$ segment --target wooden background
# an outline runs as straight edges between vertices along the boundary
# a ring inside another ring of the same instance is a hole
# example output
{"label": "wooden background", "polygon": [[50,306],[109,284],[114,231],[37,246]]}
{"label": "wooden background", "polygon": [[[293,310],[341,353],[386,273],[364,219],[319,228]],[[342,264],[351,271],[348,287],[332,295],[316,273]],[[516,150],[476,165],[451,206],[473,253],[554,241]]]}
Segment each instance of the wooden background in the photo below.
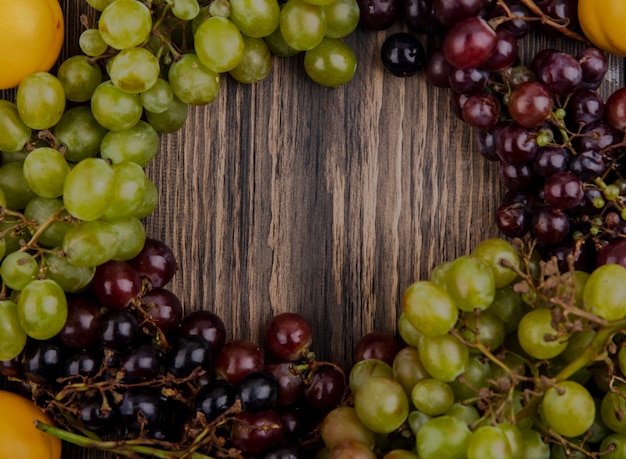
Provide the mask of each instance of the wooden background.
{"label": "wooden background", "polygon": [[[261,343],[264,327],[274,314],[287,311],[300,313],[310,321],[315,335],[313,349],[320,359],[329,359],[349,368],[354,343],[373,329],[394,333],[401,293],[410,283],[427,277],[434,265],[468,252],[482,239],[499,235],[493,216],[502,194],[495,163],[489,163],[477,153],[473,132],[449,111],[449,91],[428,86],[422,75],[400,80],[383,70],[378,53],[386,36],[406,28],[401,23],[382,33],[359,30],[345,40],[356,52],[359,66],[354,80],[341,88],[327,89],[308,80],[299,57],[288,59],[275,58],[271,76],[254,86],[244,86],[224,76],[218,99],[206,107],[193,107],[185,127],[179,133],[163,136],[160,154],[146,170],[161,192],[159,208],[146,222],[148,236],[162,240],[173,248],[181,267],[169,287],[180,296],[186,310],[209,309],[222,316],[231,338],[245,338]],[[85,0],[61,0],[67,22],[67,44],[62,57],[76,53],[80,14],[95,15]],[[533,35],[523,40],[522,59],[526,63],[537,49],[555,47],[574,52],[582,46]],[[623,85],[623,65],[613,57],[603,95]],[[63,459],[94,459],[106,456],[67,447]],[[421,37],[427,49],[434,47],[438,39]]]}

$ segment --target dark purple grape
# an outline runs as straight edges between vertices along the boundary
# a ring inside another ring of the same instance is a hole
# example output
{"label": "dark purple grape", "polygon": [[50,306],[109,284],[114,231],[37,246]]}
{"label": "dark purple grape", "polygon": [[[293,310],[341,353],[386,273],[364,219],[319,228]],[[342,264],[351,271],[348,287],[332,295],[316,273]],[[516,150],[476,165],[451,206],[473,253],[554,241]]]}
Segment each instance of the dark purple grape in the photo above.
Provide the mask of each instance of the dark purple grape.
{"label": "dark purple grape", "polygon": [[487,70],[476,68],[472,68],[460,69],[452,67],[449,74],[449,87],[455,91],[468,95],[480,92],[486,87],[490,74]]}
{"label": "dark purple grape", "polygon": [[232,446],[240,450],[245,454],[255,456],[261,455],[270,448],[280,443],[283,438],[283,431],[278,414],[272,410],[268,410],[258,413],[249,413],[243,412],[239,414],[238,419],[233,422],[230,435],[230,439]]}
{"label": "dark purple grape", "polygon": [[287,312],[275,315],[266,327],[264,338],[266,347],[273,357],[279,360],[286,361],[297,361],[306,358],[309,353],[313,337],[311,328],[308,322],[301,316],[294,313]]}
{"label": "dark purple grape", "polygon": [[626,88],[621,88],[612,93],[607,100],[605,107],[605,114],[607,123],[615,129],[621,131],[623,131],[626,126]]}
{"label": "dark purple grape", "polygon": [[509,98],[508,107],[509,113],[515,122],[524,127],[529,128],[534,128],[538,127],[551,117],[554,104],[554,100],[548,88],[540,82],[528,82],[519,85],[512,91]]}
{"label": "dark purple grape", "polygon": [[256,344],[250,341],[244,340],[236,340],[226,344],[216,355],[214,365],[216,376],[229,382],[234,385],[238,385],[241,380],[250,372],[263,369],[265,364],[262,352]]}
{"label": "dark purple grape", "polygon": [[440,48],[436,48],[428,53],[425,65],[425,75],[428,83],[436,87],[449,87],[449,74],[452,67],[446,59],[442,49]]}
{"label": "dark purple grape", "polygon": [[103,347],[119,352],[129,349],[133,344],[137,338],[139,333],[139,326],[137,320],[134,315],[127,311],[111,310],[102,318],[100,330],[100,337]]}
{"label": "dark purple grape", "polygon": [[52,383],[63,373],[64,361],[63,349],[59,346],[49,341],[37,341],[33,340],[28,342],[22,354],[21,363],[23,372],[27,379],[32,382],[37,384]]}
{"label": "dark purple grape", "polygon": [[501,163],[499,169],[499,175],[501,183],[509,190],[522,191],[533,189],[539,185],[540,181],[529,163],[517,165]]}
{"label": "dark purple grape", "polygon": [[110,431],[114,430],[117,412],[114,406],[108,403],[104,405],[102,398],[98,396],[88,396],[80,400],[79,407],[79,413],[78,417],[83,426],[89,430],[95,432]]}
{"label": "dark purple grape", "polygon": [[577,206],[582,202],[584,195],[584,186],[581,180],[575,175],[570,172],[558,172],[547,179],[544,185],[543,191],[545,200],[554,208],[562,210],[567,210]]}
{"label": "dark purple grape", "polygon": [[608,244],[601,248],[598,252],[596,260],[596,265],[599,266],[607,264],[617,264],[626,267],[626,240],[620,238],[609,242]]}
{"label": "dark purple grape", "polygon": [[278,362],[265,365],[265,371],[272,373],[277,379],[279,383],[280,389],[278,400],[276,402],[276,407],[283,407],[296,404],[302,397],[304,389],[304,380],[294,367],[294,364],[290,362]]}
{"label": "dark purple grape", "polygon": [[559,172],[564,172],[569,170],[569,166],[571,155],[568,150],[562,147],[554,146],[546,146],[537,148],[537,152],[533,161],[533,169],[539,176],[545,179]]}
{"label": "dark purple grape", "polygon": [[226,381],[222,380],[214,380],[201,388],[196,397],[196,409],[204,414],[208,422],[213,421],[231,407],[235,403],[236,397],[236,390],[234,386]]}
{"label": "dark purple grape", "polygon": [[530,218],[525,206],[523,203],[502,204],[496,211],[496,223],[498,228],[507,236],[512,238],[524,236],[528,231],[530,223]]}
{"label": "dark purple grape", "polygon": [[484,130],[477,130],[476,135],[478,150],[483,157],[490,161],[499,161],[500,159],[496,151],[496,139],[500,129],[505,125],[502,123],[498,123],[490,129]]}
{"label": "dark purple grape", "polygon": [[504,163],[514,165],[520,165],[532,162],[537,153],[536,132],[515,124],[502,126],[498,133],[495,146],[497,154]]}
{"label": "dark purple grape", "polygon": [[278,379],[272,373],[265,371],[255,371],[246,375],[241,381],[237,387],[237,396],[241,401],[243,410],[251,413],[267,410],[273,408],[279,398],[280,392],[280,385]]}
{"label": "dark purple grape", "polygon": [[478,67],[485,63],[492,55],[497,43],[497,37],[495,32],[486,21],[477,17],[471,17],[462,20],[453,25],[446,33],[443,44],[443,49],[445,57],[452,66],[463,69],[468,68]]}
{"label": "dark purple grape", "polygon": [[191,336],[181,339],[175,344],[170,352],[167,365],[167,370],[177,377],[180,378],[189,376],[192,372],[198,368],[205,370],[209,369],[212,355],[210,344],[202,338],[198,336]]}
{"label": "dark purple grape", "polygon": [[297,445],[290,445],[286,446],[279,446],[267,452],[263,457],[263,459],[300,459],[302,456]]}
{"label": "dark purple grape", "polygon": [[159,352],[150,345],[144,344],[130,350],[125,353],[120,359],[120,370],[125,381],[132,383],[155,379],[160,370],[160,357]]}
{"label": "dark purple grape", "polygon": [[357,0],[360,12],[360,17],[359,22],[364,28],[372,30],[383,30],[392,26],[397,20],[399,13],[399,6],[397,0]]}
{"label": "dark purple grape", "polygon": [[121,419],[125,426],[134,430],[140,429],[144,425],[149,428],[157,423],[161,414],[161,407],[159,397],[155,392],[141,389],[128,389],[124,394],[118,408]]}
{"label": "dark purple grape", "polygon": [[181,322],[183,314],[183,309],[180,299],[172,291],[162,288],[154,288],[141,297],[141,302],[144,309],[159,328],[164,332],[169,332],[175,329]]}
{"label": "dark purple grape", "polygon": [[65,376],[74,376],[78,375],[86,377],[92,377],[96,375],[100,369],[103,361],[103,353],[97,350],[82,350],[77,350],[68,357],[65,363]]}
{"label": "dark purple grape", "polygon": [[582,84],[584,88],[597,89],[600,85],[608,69],[608,61],[605,53],[597,48],[586,48],[579,53],[576,57],[580,64],[583,72]]}
{"label": "dark purple grape", "polygon": [[459,119],[463,120],[463,108],[469,96],[461,93],[455,92],[451,92],[450,101],[450,107],[453,112]]}
{"label": "dark purple grape", "polygon": [[570,218],[563,212],[557,209],[550,207],[545,207],[536,211],[532,218],[531,229],[538,242],[544,245],[555,245],[561,243],[568,235],[570,227]]}
{"label": "dark purple grape", "polygon": [[423,46],[419,39],[413,35],[408,33],[400,32],[391,35],[385,39],[381,48],[381,58],[384,68],[397,77],[408,77],[413,75],[423,68],[426,60],[426,54]]}
{"label": "dark purple grape", "polygon": [[566,121],[577,127],[580,123],[587,124],[597,122],[601,120],[604,112],[604,101],[599,93],[591,89],[577,89],[571,96],[566,109],[567,111]]}
{"label": "dark purple grape", "polygon": [[603,156],[597,152],[592,150],[584,151],[572,157],[570,161],[570,170],[578,176],[582,181],[587,182],[601,175],[605,172],[607,165]]}
{"label": "dark purple grape", "polygon": [[[503,29],[510,33],[514,37],[519,40],[525,36],[531,31],[533,22],[524,19],[532,16],[526,7],[517,1],[507,1],[507,5],[512,14],[515,19],[510,19],[503,22],[498,26],[498,29]],[[506,11],[501,6],[497,5],[491,10],[490,19],[498,18],[507,16]]]}
{"label": "dark purple grape", "polygon": [[589,272],[593,271],[595,268],[595,263],[596,251],[592,242],[584,242],[580,244],[580,248],[576,249],[577,243],[573,239],[557,246],[551,249],[548,254],[549,258],[556,258],[559,269],[562,272],[568,272],[570,259],[572,258],[574,269]]}
{"label": "dark purple grape", "polygon": [[72,348],[86,348],[95,344],[98,340],[102,315],[100,309],[100,305],[85,295],[70,295],[67,297],[68,307],[68,315],[64,326],[60,332],[56,336],[64,346]]}
{"label": "dark purple grape", "polygon": [[175,273],[177,267],[176,263],[176,259],[170,247],[164,243],[155,239],[147,238],[142,251],[129,262],[142,278],[147,279],[152,288],[156,288],[163,287],[170,282]]}
{"label": "dark purple grape", "polygon": [[402,16],[409,27],[417,33],[422,34],[433,34],[441,30],[442,26],[437,20],[434,13],[434,9],[432,0],[404,0],[402,3]]}
{"label": "dark purple grape", "polygon": [[484,6],[482,0],[432,0],[435,18],[441,23],[447,26],[451,26],[465,18],[470,18],[477,15]]}
{"label": "dark purple grape", "polygon": [[584,196],[582,202],[576,207],[570,210],[569,213],[573,215],[586,216],[593,215],[599,211],[599,208],[593,204],[599,200],[604,205],[604,198],[602,192],[596,188],[586,188],[584,191]]}
{"label": "dark purple grape", "polygon": [[324,366],[319,368],[315,369],[311,381],[305,388],[304,394],[307,405],[322,413],[326,413],[337,407],[343,398],[346,388],[346,383],[344,374],[338,369],[332,366]]}
{"label": "dark purple grape", "polygon": [[315,425],[316,419],[310,412],[306,412],[308,419],[304,418],[305,413],[300,405],[293,405],[288,407],[276,410],[280,417],[284,433],[286,437],[291,438],[299,436],[303,432],[305,432],[307,425]]}
{"label": "dark purple grape", "polygon": [[371,332],[366,334],[358,340],[355,346],[353,354],[353,363],[363,360],[372,359],[377,359],[387,363],[391,366],[399,349],[397,341],[391,334],[383,332]]}
{"label": "dark purple grape", "polygon": [[199,336],[206,340],[211,346],[213,354],[223,347],[226,342],[226,328],[222,319],[214,313],[206,310],[197,310],[186,316],[181,322],[179,326],[179,337],[184,338],[190,336]]}
{"label": "dark purple grape", "polygon": [[499,119],[501,111],[501,106],[499,101],[493,94],[487,93],[481,93],[470,95],[463,105],[462,112],[462,118],[466,123],[475,128],[481,130],[486,130],[495,126]]}
{"label": "dark purple grape", "polygon": [[128,262],[111,260],[97,267],[95,273],[92,283],[92,288],[96,298],[102,305],[118,309],[126,308],[130,303],[141,294],[142,288],[141,278],[135,269]]}
{"label": "dark purple grape", "polygon": [[[580,136],[574,138],[573,143],[577,151],[586,151],[588,150],[599,151],[618,143],[622,140],[623,133],[612,126],[602,122],[596,122],[585,125],[580,132]],[[605,117],[608,117],[610,97],[605,105]]]}
{"label": "dark purple grape", "polygon": [[582,81],[582,69],[580,64],[577,59],[569,54],[562,52],[552,52],[543,57],[537,64],[536,69],[537,80],[543,84],[552,93],[558,95],[567,95],[571,94],[578,88]]}
{"label": "dark purple grape", "polygon": [[518,50],[517,39],[505,29],[499,29],[496,31],[497,41],[496,46],[492,55],[483,65],[484,68],[494,72],[503,70],[512,66],[518,58]]}
{"label": "dark purple grape", "polygon": [[20,377],[22,374],[21,355],[9,360],[0,360],[0,375],[7,377]]}

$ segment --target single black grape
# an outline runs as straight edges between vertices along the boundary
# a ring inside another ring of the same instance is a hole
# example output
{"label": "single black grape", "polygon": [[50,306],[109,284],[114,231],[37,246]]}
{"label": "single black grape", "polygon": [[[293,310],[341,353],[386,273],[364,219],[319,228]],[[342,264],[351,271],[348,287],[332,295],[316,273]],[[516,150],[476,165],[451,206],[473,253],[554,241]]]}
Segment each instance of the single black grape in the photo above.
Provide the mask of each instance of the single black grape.
{"label": "single black grape", "polygon": [[191,336],[181,339],[175,344],[168,359],[167,370],[179,378],[188,376],[197,368],[208,369],[211,361],[211,347],[209,343],[199,336]]}
{"label": "single black grape", "polygon": [[196,409],[204,414],[208,422],[211,422],[233,405],[236,399],[236,390],[234,386],[226,381],[222,380],[214,380],[203,387],[198,393],[196,400]]}
{"label": "single black grape", "polygon": [[257,412],[266,410],[272,408],[276,403],[279,397],[280,387],[278,379],[271,373],[264,371],[256,371],[246,375],[237,387],[237,397],[241,400],[243,409],[248,412]]}
{"label": "single black grape", "polygon": [[425,65],[426,59],[426,54],[423,46],[417,37],[411,34],[402,32],[390,35],[384,42],[381,51],[381,55],[383,66],[394,75],[400,77],[406,77],[414,75]]}

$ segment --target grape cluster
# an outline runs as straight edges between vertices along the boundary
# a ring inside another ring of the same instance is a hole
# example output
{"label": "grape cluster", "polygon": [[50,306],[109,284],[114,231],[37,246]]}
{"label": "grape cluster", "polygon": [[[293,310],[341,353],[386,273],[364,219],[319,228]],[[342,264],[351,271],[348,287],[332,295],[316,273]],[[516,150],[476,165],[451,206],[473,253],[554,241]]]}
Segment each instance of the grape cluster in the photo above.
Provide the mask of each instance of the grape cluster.
{"label": "grape cluster", "polygon": [[470,253],[434,267],[428,280],[416,281],[402,293],[398,333],[406,345],[398,347],[390,336],[368,337],[368,354],[354,364],[350,372],[351,403],[334,409],[326,417],[320,429],[327,456],[332,458],[439,459],[529,459],[605,457],[611,459],[626,457],[625,383],[626,353],[622,332],[626,329],[626,268],[616,264],[604,264],[589,272],[575,270],[572,262],[568,271],[561,272],[555,259],[543,262],[534,247],[517,239],[513,244],[498,238],[481,241]]}
{"label": "grape cluster", "polygon": [[[43,409],[48,412],[60,427],[41,426],[68,441],[117,453],[122,451],[165,456],[173,452],[194,451],[200,459],[208,456],[286,458],[314,454],[316,443],[315,431],[323,416],[344,401],[347,385],[343,371],[330,362],[316,361],[311,349],[312,332],[307,320],[294,313],[278,314],[267,324],[264,339],[265,352],[254,342],[241,339],[228,341],[226,327],[221,317],[207,310],[197,310],[184,317],[181,300],[165,287],[176,271],[176,261],[169,247],[155,239],[147,239],[144,249],[130,261],[111,261],[98,266],[91,287],[82,293],[69,296],[70,312],[63,328],[53,339],[29,339],[24,350],[15,358],[0,361],[0,374],[19,384],[16,389],[24,391]],[[94,438],[115,434],[115,446]]]}

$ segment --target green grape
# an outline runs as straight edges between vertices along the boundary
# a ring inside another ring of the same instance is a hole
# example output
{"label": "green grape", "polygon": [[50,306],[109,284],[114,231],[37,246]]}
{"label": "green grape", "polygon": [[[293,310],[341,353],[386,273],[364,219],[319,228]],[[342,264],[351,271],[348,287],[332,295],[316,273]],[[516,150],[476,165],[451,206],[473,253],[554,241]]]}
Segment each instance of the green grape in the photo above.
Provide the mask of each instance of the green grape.
{"label": "green grape", "polygon": [[23,150],[26,144],[30,140],[31,132],[31,128],[26,125],[21,119],[16,105],[12,102],[0,99],[0,151],[7,152],[14,152]]}
{"label": "green grape", "polygon": [[623,415],[626,410],[626,386],[622,383],[616,383],[611,390],[604,395],[602,399],[600,411],[602,420],[608,428],[617,433],[626,434],[626,419]]}
{"label": "green grape", "polygon": [[0,261],[3,259],[6,253],[6,241],[4,237],[0,239]]}
{"label": "green grape", "polygon": [[419,357],[419,352],[417,349],[410,347],[405,347],[398,352],[395,357],[392,366],[393,378],[401,384],[409,397],[413,388],[418,382],[430,377],[423,366]]}
{"label": "green grape", "polygon": [[136,212],[134,216],[138,219],[142,219],[152,214],[158,204],[159,197],[157,188],[151,180],[146,176],[144,186],[144,199],[140,207]]}
{"label": "green grape", "polygon": [[95,57],[99,56],[105,53],[108,47],[108,46],[102,37],[99,30],[94,28],[83,30],[79,37],[79,46],[81,50],[86,56]]}
{"label": "green grape", "polygon": [[454,403],[454,393],[448,384],[432,378],[419,381],[414,387],[411,393],[411,400],[416,408],[420,411],[431,416],[437,416],[442,415],[451,409]]}
{"label": "green grape", "polygon": [[496,427],[502,431],[505,435],[508,441],[509,445],[511,449],[513,459],[523,459],[524,451],[524,444],[522,434],[520,428],[516,425],[511,424],[507,422],[502,422],[504,423],[499,423]]}
{"label": "green grape", "polygon": [[477,422],[480,418],[480,414],[476,407],[472,405],[467,405],[463,403],[455,403],[446,414],[446,415],[454,417],[464,422],[468,426],[473,424]]}
{"label": "green grape", "polygon": [[328,457],[334,459],[378,459],[375,453],[370,449],[367,446],[357,442],[342,442],[334,448],[330,450]]}
{"label": "green grape", "polygon": [[[504,357],[499,359],[502,364],[514,373],[518,375],[525,375],[527,369],[526,364],[523,359],[519,356],[511,353],[507,353]],[[492,363],[490,365],[493,379],[497,380],[503,378],[510,378],[509,374],[499,365]]]}
{"label": "green grape", "polygon": [[550,340],[546,340],[546,335],[556,337],[557,332],[552,325],[552,314],[550,309],[536,309],[530,311],[523,317],[518,326],[517,336],[522,349],[529,355],[538,359],[552,359],[564,351],[567,346],[567,341],[561,337]]}
{"label": "green grape", "polygon": [[100,84],[93,93],[91,101],[91,110],[98,123],[108,130],[117,131],[128,129],[137,124],[143,114],[143,109],[139,95],[126,92],[114,86],[112,82],[109,80]]}
{"label": "green grape", "polygon": [[280,30],[285,41],[289,46],[297,50],[302,51],[312,49],[322,42],[326,31],[326,19],[321,6],[308,3],[302,0],[288,0],[281,10],[279,24]]}
{"label": "green grape", "polygon": [[467,425],[463,421],[451,416],[445,415],[433,418],[424,424],[417,433],[416,438],[417,453],[420,459],[465,459],[469,440],[472,435]]}
{"label": "green grape", "polygon": [[[95,267],[81,267],[73,265],[66,256],[60,256],[53,252],[45,253],[44,260],[45,274],[46,278],[53,280],[61,287],[64,292],[71,293],[80,292],[89,286],[95,274]],[[59,252],[61,249],[57,249]]]}
{"label": "green grape", "polygon": [[53,127],[60,119],[65,109],[65,93],[61,82],[52,74],[45,72],[36,72],[25,77],[19,84],[17,89],[16,100],[19,116],[26,125],[33,129],[41,130]]}
{"label": "green grape", "polygon": [[211,17],[205,21],[199,26],[194,35],[194,47],[198,58],[203,65],[214,72],[221,73],[231,70],[237,66],[243,56],[244,46],[243,37],[237,26],[228,19],[223,17]]}
{"label": "green grape", "polygon": [[114,0],[87,0],[87,3],[92,6],[92,7],[98,11],[102,11]]}
{"label": "green grape", "polygon": [[200,6],[197,0],[174,0],[172,7],[172,13],[178,18],[185,21],[189,21],[194,19],[198,15],[200,11]]}
{"label": "green grape", "polygon": [[[493,352],[500,347],[504,341],[506,335],[504,322],[495,314],[489,309],[478,314],[472,313],[463,313],[461,319],[463,323],[461,330],[461,335],[469,344],[478,343]],[[480,349],[470,348],[470,352],[477,353],[481,353]]]}
{"label": "green grape", "polygon": [[601,444],[600,451],[603,452],[608,451],[610,446],[612,450],[606,454],[602,454],[602,459],[626,459],[626,434],[622,433],[612,433],[603,440]]}
{"label": "green grape", "polygon": [[569,363],[577,359],[589,346],[596,335],[596,330],[585,330],[583,331],[579,331],[572,333],[568,339],[567,348],[559,355],[565,363]]}
{"label": "green grape", "polygon": [[146,110],[146,119],[157,132],[164,133],[170,133],[175,132],[182,128],[188,116],[188,105],[174,96],[174,97],[169,107],[164,111],[160,113],[157,113]]}
{"label": "green grape", "polygon": [[242,58],[238,65],[229,72],[232,77],[239,82],[245,84],[250,84],[255,83],[264,79],[270,74],[272,67],[272,55],[265,41],[260,38],[251,38],[244,35],[244,50]]}
{"label": "green grape", "polygon": [[62,247],[68,259],[73,265],[83,267],[92,267],[100,265],[112,259],[118,251],[121,244],[118,231],[112,223],[100,220],[81,222],[66,233]]}
{"label": "green grape", "polygon": [[63,192],[64,183],[70,169],[65,157],[57,150],[49,147],[40,147],[30,152],[23,163],[23,172],[29,187],[38,195],[45,198],[54,198],[60,196]]}
{"label": "green grape", "polygon": [[581,451],[568,448],[566,449],[563,445],[558,443],[553,443],[550,449],[550,459],[588,459],[590,456]]}
{"label": "green grape", "polygon": [[421,345],[418,349],[420,358],[425,369],[432,377],[444,382],[451,382],[465,372],[469,359],[469,350],[465,345],[451,335],[433,336],[434,337],[425,336],[422,341]]}
{"label": "green grape", "polygon": [[383,459],[419,459],[419,457],[415,454],[410,451],[402,449],[395,449],[390,451],[383,456]]}
{"label": "green grape", "polygon": [[30,238],[30,233],[25,229],[19,226],[19,221],[9,218],[5,218],[5,222],[0,220],[0,232],[5,234],[2,240],[4,241],[4,255],[6,255],[17,251],[21,249],[23,239]]}
{"label": "green grape", "polygon": [[147,122],[140,120],[134,127],[120,131],[110,131],[103,137],[100,148],[102,158],[109,160],[114,164],[125,162],[132,162],[142,167],[147,166],[158,153],[159,145],[159,138],[157,133],[153,127]]}
{"label": "green grape", "polygon": [[17,152],[0,152],[0,161],[5,164],[12,162],[23,162],[28,154],[28,150],[26,148],[22,150]]}
{"label": "green grape", "polygon": [[300,51],[289,46],[286,42],[279,27],[273,32],[264,38],[264,40],[268,46],[272,54],[281,57],[289,57],[297,55]]}
{"label": "green grape", "polygon": [[378,376],[385,376],[389,378],[393,378],[393,371],[390,365],[378,359],[365,359],[367,360],[362,360],[353,365],[349,375],[349,382],[350,388],[353,393],[356,393],[361,386],[370,378]]}
{"label": "green grape", "polygon": [[203,65],[195,54],[188,53],[184,55],[170,66],[168,73],[168,79],[175,96],[181,101],[186,104],[193,105],[203,105],[212,102],[217,96],[220,86],[219,74],[209,69]]}
{"label": "green grape", "polygon": [[476,309],[487,309],[491,304],[495,296],[495,281],[492,270],[487,262],[479,258],[465,255],[459,257],[453,261],[446,274],[446,289],[459,309],[470,312]]}
{"label": "green grape", "polygon": [[607,320],[617,320],[626,316],[626,269],[620,265],[616,264],[607,264],[598,267],[591,273],[584,287],[583,294],[583,301],[587,310],[600,317]]}
{"label": "green grape", "polygon": [[34,256],[26,252],[13,252],[5,257],[0,265],[0,276],[4,284],[11,289],[21,291],[31,282],[36,279],[39,272],[39,266]]}
{"label": "green grape", "polygon": [[62,62],[57,72],[57,77],[63,87],[67,99],[74,102],[85,102],[89,100],[98,85],[102,83],[103,76],[99,66],[91,62],[87,56],[80,55],[76,55]]}
{"label": "green grape", "polygon": [[143,203],[145,191],[145,174],[141,166],[132,162],[120,162],[112,165],[114,183],[112,189],[113,191],[110,197],[110,204],[101,218],[108,220],[114,220],[134,215],[139,209]]}
{"label": "green grape", "polygon": [[595,408],[595,414],[593,423],[589,430],[585,435],[587,443],[592,444],[597,444],[603,441],[603,439],[612,433],[612,432],[604,422],[602,419],[601,408],[601,399],[597,398],[594,398]]}
{"label": "green grape", "polygon": [[410,428],[415,436],[423,426],[429,421],[434,418],[430,416],[417,410],[412,410],[409,414],[407,421]]}
{"label": "green grape", "polygon": [[353,77],[356,71],[357,66],[356,57],[352,50],[348,45],[337,39],[329,38],[325,37],[318,45],[313,48],[306,51],[304,59],[304,65],[306,73],[312,80],[318,84],[329,87],[335,87],[349,82]]}
{"label": "green grape", "polygon": [[515,292],[514,287],[510,285],[505,287],[496,289],[494,299],[489,309],[490,312],[498,316],[503,321],[506,334],[512,333],[517,329],[517,325],[523,316],[525,312],[524,304],[519,293]]}
{"label": "green grape", "polygon": [[552,429],[559,434],[568,437],[572,437],[584,434],[591,426],[595,417],[595,403],[592,397],[585,387],[573,381],[562,381],[546,390],[542,403],[542,413],[545,420]]}
{"label": "green grape", "polygon": [[523,459],[550,459],[550,448],[544,441],[540,433],[536,431],[525,429],[521,431],[523,444]]}
{"label": "green grape", "polygon": [[18,356],[25,346],[27,339],[27,335],[21,327],[18,317],[17,306],[13,301],[5,300],[0,300],[0,360],[10,360]]}
{"label": "green grape", "polygon": [[29,201],[37,196],[30,188],[23,171],[23,162],[12,162],[0,166],[0,187],[5,195],[6,207],[11,210],[21,210],[27,205]]}
{"label": "green grape", "polygon": [[21,326],[27,335],[34,339],[43,340],[49,339],[56,335],[64,326],[68,313],[66,296],[60,286],[55,282],[49,279],[39,279],[31,282],[20,292],[17,304],[17,309],[19,321]]}
{"label": "green grape", "polygon": [[361,443],[373,449],[375,443],[375,434],[370,430],[366,428],[360,420],[354,408],[347,406],[342,406],[334,409],[325,416],[320,428],[320,434],[325,445],[331,449],[341,443],[351,441]]}
{"label": "green grape", "polygon": [[153,85],[147,90],[140,94],[140,99],[145,110],[151,112],[160,114],[166,111],[171,106],[174,99],[174,94],[168,81],[161,78],[158,78],[154,85]]}
{"label": "green grape", "polygon": [[262,38],[268,36],[278,28],[279,24],[280,8],[277,0],[230,0],[230,14],[229,19],[234,23],[244,36],[255,38]]}
{"label": "green grape", "polygon": [[[61,198],[48,198],[36,197],[27,204],[24,210],[24,216],[28,219],[35,222],[38,228],[45,224],[47,228],[39,234],[37,241],[40,246],[51,248],[60,246],[66,233],[74,225],[68,220],[69,214],[64,208]],[[49,221],[50,219],[55,219],[50,225]]]}
{"label": "green grape", "polygon": [[94,116],[89,106],[79,106],[67,110],[52,131],[58,142],[65,147],[65,157],[67,161],[76,163],[88,157],[94,157],[99,154],[101,142],[108,130],[100,125]]}
{"label": "green grape", "polygon": [[376,433],[389,433],[395,430],[406,421],[409,411],[409,403],[408,398],[401,385],[393,379],[388,377],[379,376],[373,377],[364,382],[354,396],[354,407],[357,415],[365,427]]}
{"label": "green grape", "polygon": [[360,12],[358,4],[356,0],[336,0],[329,4],[322,6],[327,22],[326,37],[338,39],[346,37],[354,31],[358,25],[360,16]]}
{"label": "green grape", "polygon": [[114,85],[127,92],[132,93],[139,93],[147,90],[155,84],[159,76],[160,70],[159,60],[149,51],[144,48],[129,48],[121,51],[110,60],[109,74]]}
{"label": "green grape", "polygon": [[448,270],[452,264],[452,262],[444,262],[435,266],[432,271],[430,277],[430,281],[440,286],[445,289],[445,284],[446,274]]}
{"label": "green grape", "polygon": [[66,179],[63,194],[64,204],[70,214],[81,220],[92,221],[101,217],[110,205],[110,197],[113,193],[114,179],[113,170],[106,160],[99,158],[87,158],[79,163],[71,170]]}
{"label": "green grape", "polygon": [[398,319],[397,326],[398,333],[402,339],[406,344],[415,348],[418,348],[422,339],[424,335],[415,328],[408,319],[407,315],[403,311]]}
{"label": "green grape", "polygon": [[6,208],[7,206],[7,202],[6,197],[1,187],[0,189],[0,207],[2,208]]}
{"label": "green grape", "polygon": [[502,288],[512,283],[517,277],[516,271],[504,265],[509,265],[519,269],[521,263],[520,258],[516,250],[509,242],[499,238],[492,238],[481,242],[472,250],[471,255],[484,260],[488,263],[493,273],[496,288]]}
{"label": "green grape", "polygon": [[112,257],[113,260],[122,261],[126,261],[132,259],[140,253],[144,246],[146,238],[145,228],[139,219],[133,216],[111,221],[112,227],[115,231],[120,242],[117,247],[117,249]]}
{"label": "green grape", "polygon": [[464,372],[460,378],[450,382],[449,385],[453,392],[456,400],[462,401],[476,398],[478,394],[475,389],[489,386],[489,381],[493,376],[492,370],[490,364],[482,360],[480,356],[471,356],[468,361]]}
{"label": "green grape", "polygon": [[515,459],[507,436],[503,430],[493,426],[485,425],[476,429],[470,436],[467,446],[467,459]]}
{"label": "green grape", "polygon": [[426,336],[434,336],[443,335],[449,332],[455,326],[458,316],[458,310],[451,296],[441,287],[429,281],[418,281],[407,288],[403,293],[401,300],[401,304],[402,310],[406,317],[417,331]]}
{"label": "green grape", "polygon": [[103,40],[110,46],[119,50],[138,46],[149,39],[152,27],[152,22],[150,10],[141,2],[136,0],[115,0],[104,8],[100,16],[98,24],[99,30]]}

